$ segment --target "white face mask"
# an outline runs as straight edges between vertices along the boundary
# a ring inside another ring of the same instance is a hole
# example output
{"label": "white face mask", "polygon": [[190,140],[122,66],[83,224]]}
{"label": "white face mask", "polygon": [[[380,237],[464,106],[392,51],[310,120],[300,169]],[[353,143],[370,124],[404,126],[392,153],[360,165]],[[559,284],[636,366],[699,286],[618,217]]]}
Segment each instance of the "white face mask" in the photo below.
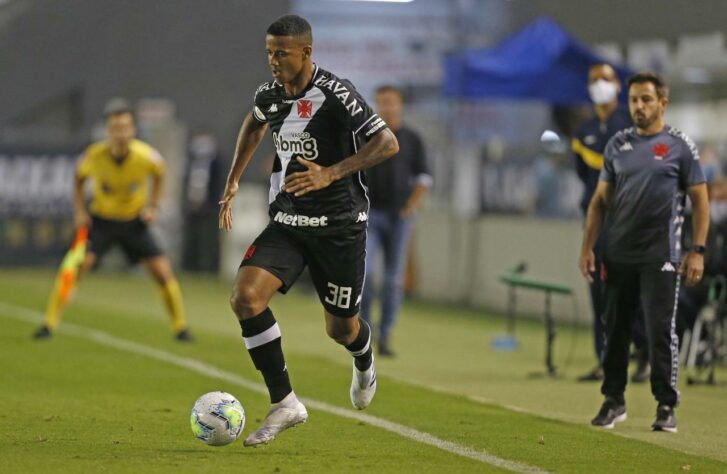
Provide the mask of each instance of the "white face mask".
{"label": "white face mask", "polygon": [[595,104],[600,105],[607,104],[615,100],[618,94],[618,87],[617,83],[605,80],[606,79],[597,79],[594,83],[590,84],[588,88],[591,99]]}

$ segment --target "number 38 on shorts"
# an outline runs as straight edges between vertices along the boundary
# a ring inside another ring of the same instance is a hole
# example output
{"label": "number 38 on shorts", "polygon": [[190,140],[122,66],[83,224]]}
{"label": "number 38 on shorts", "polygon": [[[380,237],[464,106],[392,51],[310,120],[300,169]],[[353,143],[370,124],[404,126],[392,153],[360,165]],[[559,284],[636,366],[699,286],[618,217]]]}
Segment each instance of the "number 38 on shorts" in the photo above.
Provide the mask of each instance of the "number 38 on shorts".
{"label": "number 38 on shorts", "polygon": [[253,243],[246,253],[241,265],[260,267],[270,272],[283,282],[279,292],[286,293],[307,266],[319,298],[326,311],[337,317],[348,318],[358,314],[365,273],[365,257],[366,235],[365,226],[353,229],[345,229],[331,235],[318,235],[291,231],[273,220]]}

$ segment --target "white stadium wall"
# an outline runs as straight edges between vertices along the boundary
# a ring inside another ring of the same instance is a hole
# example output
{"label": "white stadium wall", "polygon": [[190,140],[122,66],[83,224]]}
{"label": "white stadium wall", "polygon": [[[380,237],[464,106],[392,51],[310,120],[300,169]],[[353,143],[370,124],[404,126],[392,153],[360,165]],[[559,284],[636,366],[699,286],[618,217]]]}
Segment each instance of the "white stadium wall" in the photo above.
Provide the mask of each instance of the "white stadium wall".
{"label": "white stadium wall", "polygon": [[[557,319],[571,321],[575,318],[584,324],[592,320],[587,284],[576,268],[582,233],[580,220],[541,220],[530,217],[482,217],[469,220],[449,214],[436,212],[425,212],[417,219],[414,244],[418,270],[415,296],[424,299],[459,304],[463,303],[500,312],[506,312],[508,300],[507,287],[498,281],[498,275],[522,261],[528,264],[527,275],[566,284],[572,287],[579,311],[574,315],[574,305],[568,297],[553,296],[553,311]],[[542,315],[545,297],[540,291],[518,290],[518,314]]]}

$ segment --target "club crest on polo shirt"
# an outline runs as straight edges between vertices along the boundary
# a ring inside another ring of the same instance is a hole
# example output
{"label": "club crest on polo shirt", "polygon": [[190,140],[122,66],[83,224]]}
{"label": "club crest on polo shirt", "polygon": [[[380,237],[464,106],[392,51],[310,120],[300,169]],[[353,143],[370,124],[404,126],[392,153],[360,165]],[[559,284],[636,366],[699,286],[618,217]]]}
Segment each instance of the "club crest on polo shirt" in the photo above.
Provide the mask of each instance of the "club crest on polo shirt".
{"label": "club crest on polo shirt", "polygon": [[663,159],[667,154],[669,151],[669,146],[663,143],[657,143],[652,147],[652,151],[654,155],[654,159],[659,160],[663,160]]}

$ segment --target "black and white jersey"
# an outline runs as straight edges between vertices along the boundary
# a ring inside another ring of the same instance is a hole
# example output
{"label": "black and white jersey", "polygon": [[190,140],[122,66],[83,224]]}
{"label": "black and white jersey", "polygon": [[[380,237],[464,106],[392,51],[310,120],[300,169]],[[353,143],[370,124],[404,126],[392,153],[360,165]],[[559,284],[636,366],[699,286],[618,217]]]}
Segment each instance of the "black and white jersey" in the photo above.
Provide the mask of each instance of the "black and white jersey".
{"label": "black and white jersey", "polygon": [[295,96],[287,96],[283,86],[273,81],[262,84],[255,93],[253,116],[259,123],[267,123],[271,130],[276,152],[269,195],[269,213],[273,222],[295,230],[321,233],[350,226],[364,227],[368,216],[368,199],[363,173],[359,172],[334,182],[327,187],[298,197],[281,190],[285,176],[307,169],[296,161],[297,156],[312,161],[323,167],[329,167],[353,155],[363,143],[387,127],[386,123],[372,111],[350,82],[316,66],[311,82],[301,93]]}

